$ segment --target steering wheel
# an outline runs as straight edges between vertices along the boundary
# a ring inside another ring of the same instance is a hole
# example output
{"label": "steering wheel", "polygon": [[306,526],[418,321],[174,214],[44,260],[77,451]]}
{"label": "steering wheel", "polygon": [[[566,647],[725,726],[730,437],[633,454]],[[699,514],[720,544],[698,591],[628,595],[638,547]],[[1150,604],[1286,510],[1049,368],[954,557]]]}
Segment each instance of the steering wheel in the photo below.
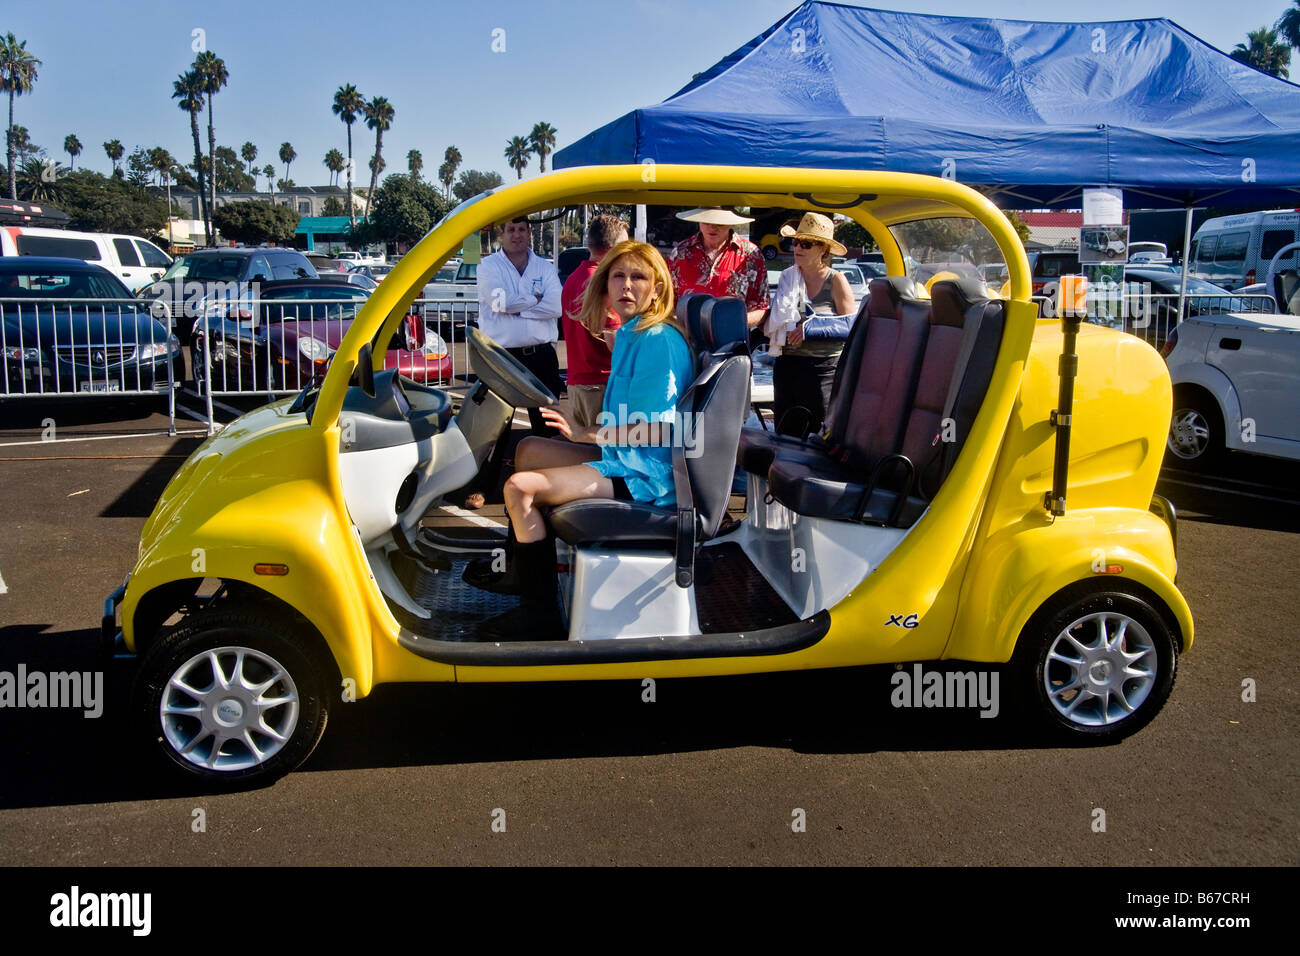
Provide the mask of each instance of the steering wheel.
{"label": "steering wheel", "polygon": [[473,370],[480,380],[502,400],[515,407],[532,408],[556,405],[557,398],[542,381],[506,350],[478,329],[472,327],[467,330],[467,343]]}

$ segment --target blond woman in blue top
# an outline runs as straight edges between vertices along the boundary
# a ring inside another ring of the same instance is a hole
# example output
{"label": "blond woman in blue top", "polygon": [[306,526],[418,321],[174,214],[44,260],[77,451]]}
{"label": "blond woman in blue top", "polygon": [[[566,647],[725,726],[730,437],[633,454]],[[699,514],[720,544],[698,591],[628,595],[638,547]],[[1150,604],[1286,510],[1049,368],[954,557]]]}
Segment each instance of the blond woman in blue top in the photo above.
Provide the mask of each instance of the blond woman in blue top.
{"label": "blond woman in blue top", "polygon": [[516,456],[520,469],[505,483],[504,496],[516,545],[512,569],[494,579],[471,567],[465,580],[496,591],[518,591],[524,600],[520,607],[483,623],[479,636],[487,641],[565,639],[555,601],[555,550],[539,509],[585,498],[635,500],[671,507],[675,502],[672,475],[672,429],[678,401],[694,379],[694,361],[684,331],[675,318],[672,285],[666,262],[652,245],[629,240],[615,246],[596,269],[585,293],[580,320],[594,335],[603,331],[608,307],[624,321],[615,337],[610,374],[600,420],[597,426],[581,426],[567,409],[543,408],[541,413],[569,442],[529,437],[521,442]]}

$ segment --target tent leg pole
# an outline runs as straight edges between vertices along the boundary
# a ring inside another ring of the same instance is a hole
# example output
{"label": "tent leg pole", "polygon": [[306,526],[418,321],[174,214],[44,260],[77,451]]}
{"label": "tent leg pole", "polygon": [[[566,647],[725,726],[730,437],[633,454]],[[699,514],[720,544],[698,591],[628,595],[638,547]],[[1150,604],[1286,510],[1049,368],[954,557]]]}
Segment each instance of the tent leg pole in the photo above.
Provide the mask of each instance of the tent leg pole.
{"label": "tent leg pole", "polygon": [[646,242],[647,226],[647,209],[645,205],[637,205],[636,209],[634,238],[638,241],[642,242]]}
{"label": "tent leg pole", "polygon": [[[1188,270],[1190,266],[1189,259],[1192,231],[1193,207],[1189,206],[1185,210],[1185,227],[1181,266],[1179,294],[1179,304],[1177,316],[1177,321],[1181,322],[1185,313],[1186,290]],[[1167,338],[1169,330],[1165,332]]]}

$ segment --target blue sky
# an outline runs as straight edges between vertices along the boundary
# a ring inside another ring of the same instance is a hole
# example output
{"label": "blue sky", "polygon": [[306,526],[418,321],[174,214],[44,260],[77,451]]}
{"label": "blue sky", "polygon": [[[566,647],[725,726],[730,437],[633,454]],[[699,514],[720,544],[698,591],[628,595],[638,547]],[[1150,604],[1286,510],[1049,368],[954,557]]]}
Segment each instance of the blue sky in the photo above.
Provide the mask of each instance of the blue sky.
{"label": "blue sky", "polygon": [[[193,30],[203,29],[207,46],[225,60],[232,82],[214,99],[218,143],[236,148],[249,139],[259,147],[258,167],[272,162],[282,177],[278,146],[288,139],[299,154],[290,174],[302,186],[327,182],[323,156],[333,146],[345,151],[344,126],[330,111],[333,92],[350,81],[368,98],[384,94],[397,109],[393,126],[383,137],[388,172],[404,171],[409,148],[423,151],[426,177],[435,175],[446,145],[458,145],[466,168],[489,169],[514,178],[502,155],[506,142],[544,120],[557,128],[560,148],[631,109],[660,101],[701,71],[770,26],[798,4],[795,0],[528,0],[338,2],[129,0],[6,0],[0,32],[13,32],[43,62],[34,92],[16,101],[15,118],[52,155],[66,163],[62,139],[75,132],[85,147],[77,165],[106,172],[111,166],[100,144],[115,137],[127,147],[163,145],[179,158],[193,156],[188,119],[171,98],[171,82],[193,62]],[[1058,0],[976,0],[969,2],[883,0],[872,7],[925,13],[1037,20],[1101,20],[1167,17],[1227,52],[1252,29],[1276,22],[1289,0],[1198,1],[1179,4],[1118,0],[1065,3]],[[359,182],[367,178],[374,136],[359,122],[352,127]],[[492,52],[494,30],[504,30],[505,52]],[[535,157],[524,176],[538,173]]]}

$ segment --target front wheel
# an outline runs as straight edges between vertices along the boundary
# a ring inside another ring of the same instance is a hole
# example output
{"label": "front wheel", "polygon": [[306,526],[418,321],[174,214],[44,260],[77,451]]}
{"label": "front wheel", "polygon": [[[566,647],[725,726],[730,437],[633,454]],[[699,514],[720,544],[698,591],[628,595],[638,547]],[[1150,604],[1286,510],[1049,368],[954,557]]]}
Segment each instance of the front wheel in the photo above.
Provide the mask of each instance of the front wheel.
{"label": "front wheel", "polygon": [[135,687],[134,711],[154,750],[172,770],[210,787],[245,787],[265,785],[297,767],[311,754],[324,733],[328,710],[327,686],[302,634],[280,616],[259,614],[255,606],[240,610],[214,609],[197,613],[162,635],[145,653]]}
{"label": "front wheel", "polygon": [[1098,743],[1118,741],[1142,728],[1159,712],[1174,687],[1179,648],[1170,625],[1146,600],[1121,590],[1082,591],[1076,588],[1061,592],[1035,614],[1021,634],[1013,662],[1019,691],[1055,737]]}

